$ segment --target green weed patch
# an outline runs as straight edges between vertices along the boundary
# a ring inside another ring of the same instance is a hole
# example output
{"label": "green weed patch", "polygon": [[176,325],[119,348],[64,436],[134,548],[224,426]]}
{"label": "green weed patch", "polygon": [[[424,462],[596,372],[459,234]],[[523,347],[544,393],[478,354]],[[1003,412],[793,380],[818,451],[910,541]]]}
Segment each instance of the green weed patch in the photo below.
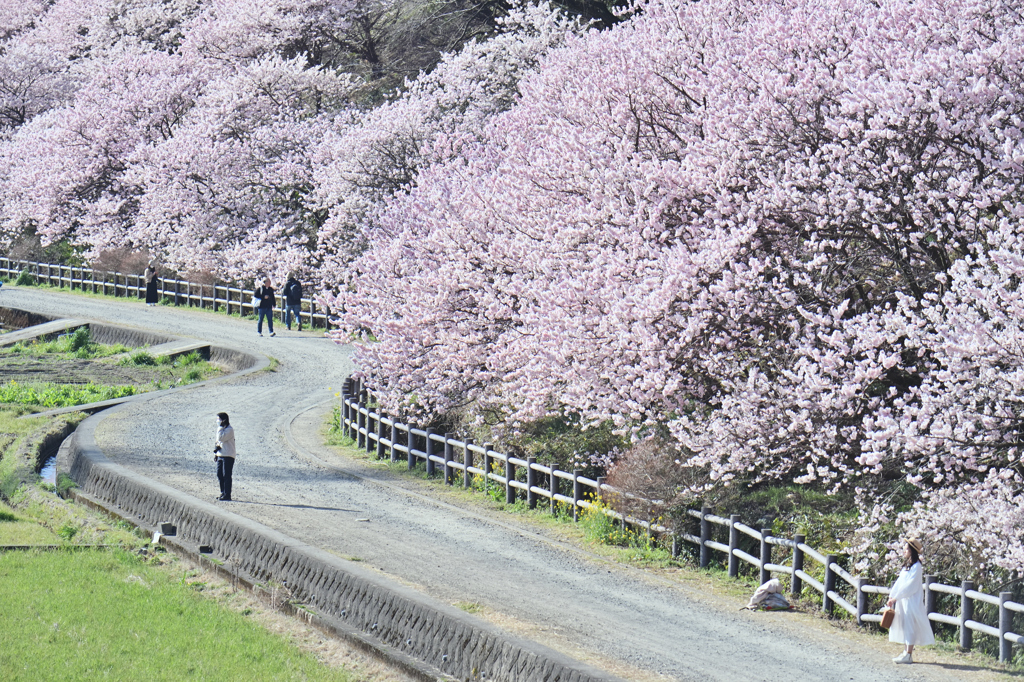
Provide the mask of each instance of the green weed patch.
{"label": "green weed patch", "polygon": [[133,386],[105,386],[93,384],[80,385],[76,384],[34,383],[25,384],[13,381],[0,385],[0,403],[8,403],[52,408],[67,407],[135,395],[139,390]]}

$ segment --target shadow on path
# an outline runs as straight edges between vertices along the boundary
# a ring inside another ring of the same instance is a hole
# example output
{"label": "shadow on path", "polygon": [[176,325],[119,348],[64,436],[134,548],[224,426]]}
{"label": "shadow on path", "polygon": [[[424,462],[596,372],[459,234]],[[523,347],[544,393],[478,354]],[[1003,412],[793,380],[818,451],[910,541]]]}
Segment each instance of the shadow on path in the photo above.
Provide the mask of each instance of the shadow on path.
{"label": "shadow on path", "polygon": [[235,503],[256,505],[261,506],[269,506],[302,509],[356,513],[363,510],[352,509],[324,507],[300,504],[285,504],[262,502],[246,500],[238,500],[234,499],[229,502]]}

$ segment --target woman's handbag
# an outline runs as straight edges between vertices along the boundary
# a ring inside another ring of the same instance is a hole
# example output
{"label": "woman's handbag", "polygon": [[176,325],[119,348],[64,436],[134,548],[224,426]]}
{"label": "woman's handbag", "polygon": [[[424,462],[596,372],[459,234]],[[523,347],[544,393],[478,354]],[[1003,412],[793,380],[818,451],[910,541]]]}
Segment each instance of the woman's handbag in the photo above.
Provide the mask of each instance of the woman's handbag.
{"label": "woman's handbag", "polygon": [[880,626],[880,627],[884,629],[889,629],[893,622],[896,611],[892,608],[887,608],[883,611]]}

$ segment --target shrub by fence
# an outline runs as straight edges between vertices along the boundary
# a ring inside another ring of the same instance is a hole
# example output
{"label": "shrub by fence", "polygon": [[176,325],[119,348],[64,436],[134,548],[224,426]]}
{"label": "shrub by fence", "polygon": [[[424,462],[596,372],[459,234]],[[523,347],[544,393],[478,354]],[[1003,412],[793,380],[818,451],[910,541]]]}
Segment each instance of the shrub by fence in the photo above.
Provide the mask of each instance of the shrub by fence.
{"label": "shrub by fence", "polygon": [[[146,284],[143,275],[101,271],[88,268],[0,258],[0,276],[15,278],[26,272],[35,278],[36,282],[107,295],[140,298],[145,296]],[[256,314],[252,304],[253,290],[223,285],[198,284],[183,280],[158,277],[158,294],[160,298],[172,300],[175,305],[217,310],[223,309],[229,314]],[[327,328],[330,322],[326,312],[318,309],[315,301],[310,298],[303,298],[300,316],[302,323],[311,326]],[[283,305],[279,305],[278,311],[283,318]]]}
{"label": "shrub by fence", "polygon": [[[858,625],[880,622],[881,616],[871,608],[872,595],[888,595],[889,587],[870,584],[866,578],[854,576],[841,566],[838,554],[824,555],[806,543],[803,534],[788,538],[773,536],[770,529],[755,529],[741,522],[739,515],[718,516],[708,507],[686,510],[693,532],[668,528],[653,521],[622,514],[599,502],[628,494],[605,483],[602,477],[594,479],[583,476],[581,470],[565,471],[556,464],[539,464],[534,456],[522,459],[493,450],[490,443],[476,444],[472,439],[458,440],[450,433],[439,433],[402,422],[372,408],[372,393],[351,377],[343,385],[340,420],[341,432],[368,453],[397,462],[404,458],[410,470],[423,460],[428,476],[440,472],[446,485],[471,486],[473,477],[480,477],[485,489],[492,484],[503,488],[506,504],[523,498],[531,509],[543,503],[554,513],[560,503],[569,507],[576,521],[582,508],[606,514],[623,524],[663,539],[675,558],[686,544],[693,546],[700,568],[709,567],[716,555],[723,556],[729,577],[738,577],[741,561],[757,569],[761,584],[776,574],[788,576],[790,593],[798,597],[808,586],[819,595],[822,610],[832,616],[838,607],[857,620]],[[1014,632],[1014,614],[1024,613],[1024,604],[1012,601],[1012,592],[1000,592],[998,596],[978,591],[971,580],[955,586],[940,583],[937,576],[926,575],[925,598],[929,621],[956,626],[961,650],[971,650],[975,632],[998,638],[1000,662],[1012,660],[1012,646],[1024,644],[1024,635]],[[975,619],[977,602],[996,606],[995,626]],[[959,613],[945,613],[940,601],[948,607],[950,599],[941,595],[955,596]]]}

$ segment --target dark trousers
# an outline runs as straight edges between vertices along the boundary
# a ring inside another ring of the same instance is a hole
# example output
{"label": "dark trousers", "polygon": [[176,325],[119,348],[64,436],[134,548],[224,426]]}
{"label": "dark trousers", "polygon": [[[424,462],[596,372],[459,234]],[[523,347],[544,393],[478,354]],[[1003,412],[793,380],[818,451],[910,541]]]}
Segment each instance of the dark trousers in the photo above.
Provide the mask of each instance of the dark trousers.
{"label": "dark trousers", "polygon": [[258,320],[257,329],[258,333],[262,333],[262,328],[264,317],[267,321],[270,334],[274,332],[273,325],[273,309],[267,308],[257,308]]}
{"label": "dark trousers", "polygon": [[231,499],[232,481],[232,473],[235,459],[232,457],[217,457],[217,475],[220,486],[221,497],[227,499]]}

